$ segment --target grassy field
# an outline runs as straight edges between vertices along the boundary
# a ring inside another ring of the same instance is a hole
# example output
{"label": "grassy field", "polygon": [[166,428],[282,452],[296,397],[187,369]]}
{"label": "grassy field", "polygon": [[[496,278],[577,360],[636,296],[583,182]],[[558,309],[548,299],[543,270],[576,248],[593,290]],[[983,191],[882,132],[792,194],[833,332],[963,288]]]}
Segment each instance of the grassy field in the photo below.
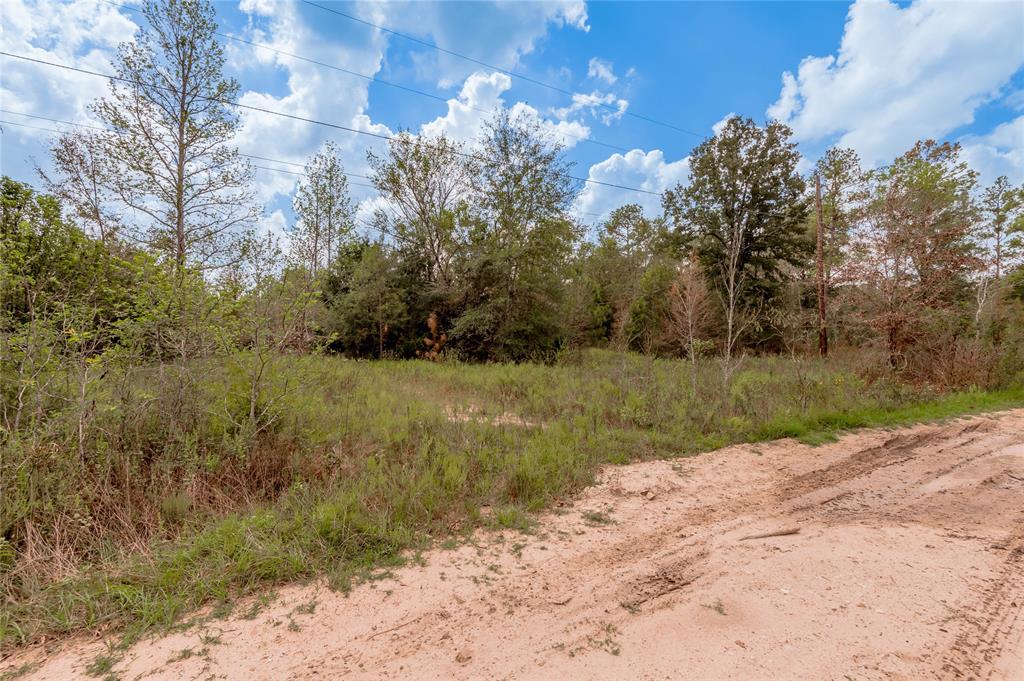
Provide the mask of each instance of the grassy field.
{"label": "grassy field", "polygon": [[333,357],[280,358],[268,367],[256,393],[257,418],[248,420],[251,392],[246,358],[175,369],[147,367],[112,373],[89,387],[89,417],[56,410],[28,436],[10,436],[0,450],[0,526],[8,539],[0,540],[0,646],[15,646],[52,634],[122,626],[129,638],[150,628],[174,624],[205,603],[224,613],[235,597],[294,579],[322,576],[341,589],[354,577],[399,561],[403,552],[486,525],[528,529],[532,513],[588,484],[600,464],[689,455],[734,443],[794,436],[815,444],[844,429],[899,424],[1024,405],[1024,386],[1019,380],[1001,391],[940,394],[883,380],[867,383],[840,360],[748,359],[727,382],[717,361],[693,369],[689,363],[593,350],[558,365],[473,365],[419,362],[356,362]]}

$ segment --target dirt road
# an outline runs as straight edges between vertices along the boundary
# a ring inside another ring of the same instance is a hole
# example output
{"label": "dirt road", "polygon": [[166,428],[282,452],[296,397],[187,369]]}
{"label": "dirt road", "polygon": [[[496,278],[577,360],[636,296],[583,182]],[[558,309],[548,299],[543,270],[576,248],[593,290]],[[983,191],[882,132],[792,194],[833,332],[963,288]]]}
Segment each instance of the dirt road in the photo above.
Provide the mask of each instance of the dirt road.
{"label": "dirt road", "polygon": [[[745,679],[1024,679],[1024,409],[937,425],[850,434],[834,444],[813,448],[788,441],[730,448],[676,462],[651,462],[605,469],[600,483],[571,504],[543,518],[535,534],[479,534],[477,544],[425,554],[426,565],[399,569],[393,577],[358,586],[348,597],[311,586],[289,588],[253,619],[228,619],[136,645],[115,667],[122,679]],[[77,678],[104,646],[89,641],[50,654],[26,679]],[[37,658],[41,651],[30,651],[3,663],[7,669]]]}

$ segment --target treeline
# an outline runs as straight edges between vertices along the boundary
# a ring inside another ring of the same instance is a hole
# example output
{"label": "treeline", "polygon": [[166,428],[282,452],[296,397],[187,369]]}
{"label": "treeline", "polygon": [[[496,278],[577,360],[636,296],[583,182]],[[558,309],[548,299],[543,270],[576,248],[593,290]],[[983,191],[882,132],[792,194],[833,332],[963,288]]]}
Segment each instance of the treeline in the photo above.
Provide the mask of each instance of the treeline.
{"label": "treeline", "polygon": [[572,214],[582,183],[572,177],[562,149],[536,122],[497,112],[473,144],[403,133],[390,140],[384,153],[367,155],[381,207],[370,224],[358,224],[338,150],[329,142],[309,163],[294,197],[295,224],[285,244],[254,234],[253,169],[232,144],[239,122],[233,107],[239,84],[223,75],[224,59],[212,8],[199,0],[149,2],[144,9],[149,25],[119,51],[110,92],[91,107],[105,130],[63,135],[52,146],[53,173],[42,174],[43,194],[5,177],[3,189],[2,275],[5,405],[17,405],[25,377],[62,354],[93,362],[106,352],[130,353],[140,361],[174,358],[188,360],[239,348],[264,353],[327,351],[358,357],[453,357],[478,361],[550,360],[577,347],[598,346],[691,358],[714,354],[730,360],[747,352],[822,352],[827,345],[862,349],[885,368],[942,384],[986,383],[1020,363],[1024,191],[1001,178],[983,189],[954,144],[925,141],[882,168],[866,170],[851,150],[833,148],[807,169],[785,125],[734,118],[691,153],[689,182],[664,192],[661,215],[647,215],[638,205],[622,205],[592,232]]}

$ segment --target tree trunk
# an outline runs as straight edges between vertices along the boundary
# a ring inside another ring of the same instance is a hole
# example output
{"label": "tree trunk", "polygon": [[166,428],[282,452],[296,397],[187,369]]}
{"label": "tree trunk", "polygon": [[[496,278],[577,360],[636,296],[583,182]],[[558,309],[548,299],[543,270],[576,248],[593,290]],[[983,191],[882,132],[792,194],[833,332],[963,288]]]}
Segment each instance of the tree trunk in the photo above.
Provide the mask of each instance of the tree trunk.
{"label": "tree trunk", "polygon": [[821,357],[828,357],[828,338],[826,320],[826,291],[824,271],[824,244],[820,174],[815,173],[816,202],[816,274],[818,318],[818,337],[819,353]]}

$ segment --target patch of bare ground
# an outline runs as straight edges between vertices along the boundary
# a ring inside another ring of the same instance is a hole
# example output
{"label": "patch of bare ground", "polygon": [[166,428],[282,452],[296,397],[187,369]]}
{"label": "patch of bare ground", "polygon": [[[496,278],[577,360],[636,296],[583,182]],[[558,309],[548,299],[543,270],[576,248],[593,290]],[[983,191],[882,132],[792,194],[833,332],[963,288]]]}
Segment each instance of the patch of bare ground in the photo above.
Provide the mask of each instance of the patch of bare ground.
{"label": "patch of bare ground", "polygon": [[[389,579],[362,584],[347,596],[311,586],[291,587],[253,619],[237,618],[138,643],[114,666],[122,679],[393,679],[566,679],[1024,679],[1024,409],[998,414],[892,431],[871,430],[847,435],[834,444],[813,448],[788,441],[728,448],[690,459],[611,467],[574,502],[544,517],[534,535],[480,533],[473,544],[428,553],[426,565],[400,569]],[[1,663],[4,670],[39,663],[24,679],[76,679],[105,648],[102,642],[68,642],[56,650],[31,649]]]}

